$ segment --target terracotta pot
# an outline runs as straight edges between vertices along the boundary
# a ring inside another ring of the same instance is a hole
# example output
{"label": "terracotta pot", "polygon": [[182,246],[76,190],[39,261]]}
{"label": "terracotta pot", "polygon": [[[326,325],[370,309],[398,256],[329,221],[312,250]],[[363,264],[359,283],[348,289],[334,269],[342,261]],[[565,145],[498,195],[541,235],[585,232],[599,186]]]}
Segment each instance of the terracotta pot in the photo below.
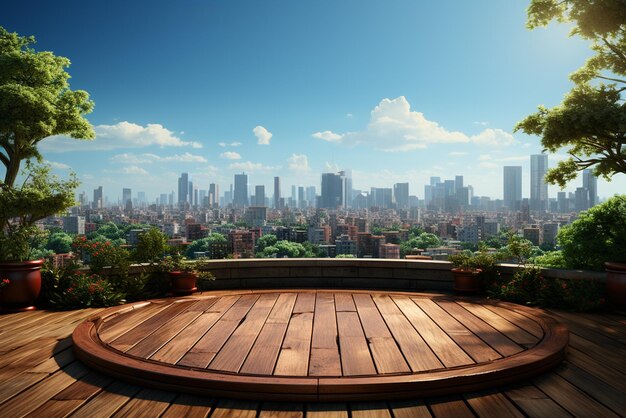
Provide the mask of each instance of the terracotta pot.
{"label": "terracotta pot", "polygon": [[454,276],[454,291],[459,293],[468,294],[472,294],[479,293],[481,289],[481,281],[480,276],[481,270],[479,269],[468,270],[460,268],[453,268],[451,270]]}
{"label": "terracotta pot", "polygon": [[9,279],[10,283],[6,286],[0,289],[0,309],[4,311],[16,312],[36,309],[34,303],[39,295],[41,288],[41,270],[44,260],[40,260],[17,262],[0,262],[0,279]]}
{"label": "terracotta pot", "polygon": [[196,284],[197,276],[195,273],[176,271],[168,273],[171,281],[172,287],[172,292],[177,295],[188,295],[194,293],[197,289]]}
{"label": "terracotta pot", "polygon": [[606,262],[605,267],[607,275],[606,286],[607,301],[611,307],[620,311],[626,311],[626,263]]}

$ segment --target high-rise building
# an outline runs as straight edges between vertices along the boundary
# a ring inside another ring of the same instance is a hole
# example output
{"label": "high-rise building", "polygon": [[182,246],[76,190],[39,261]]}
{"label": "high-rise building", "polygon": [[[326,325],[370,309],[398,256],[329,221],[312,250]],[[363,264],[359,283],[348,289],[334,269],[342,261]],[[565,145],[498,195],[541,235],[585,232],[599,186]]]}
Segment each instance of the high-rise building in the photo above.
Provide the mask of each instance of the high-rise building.
{"label": "high-rise building", "polygon": [[375,207],[382,208],[389,208],[392,206],[393,198],[392,188],[373,188],[373,186],[370,190],[370,205]]}
{"label": "high-rise building", "polygon": [[234,179],[234,185],[233,206],[238,207],[245,207],[249,206],[248,193],[248,179],[246,173],[240,174],[235,174]]}
{"label": "high-rise building", "polygon": [[255,188],[255,197],[254,206],[261,207],[265,207],[265,186],[263,185],[256,185]]}
{"label": "high-rise building", "polygon": [[85,234],[85,216],[65,216],[63,219],[63,224],[64,232],[71,234],[76,234],[81,235]]}
{"label": "high-rise building", "polygon": [[188,198],[187,202],[191,205],[194,205],[194,188],[193,183],[194,182],[190,181],[188,183],[188,192],[187,196]]}
{"label": "high-rise building", "polygon": [[352,170],[347,169],[339,172],[339,175],[343,176],[344,180],[344,198],[343,196],[344,207],[348,208],[351,207],[352,200],[353,196],[352,177]]}
{"label": "high-rise building", "polygon": [[122,195],[122,206],[126,207],[129,203],[130,201],[132,205],[132,193],[130,188],[123,188]]}
{"label": "high-rise building", "polygon": [[181,173],[181,175],[178,179],[178,203],[183,204],[189,201],[189,178],[188,173]]}
{"label": "high-rise building", "polygon": [[104,187],[100,186],[98,188],[94,189],[93,196],[93,208],[95,209],[99,209],[103,208],[104,204],[103,195],[103,188]]}
{"label": "high-rise building", "polygon": [[321,179],[321,189],[320,208],[324,208],[335,209],[339,207],[343,208],[345,204],[344,200],[345,194],[345,177],[340,174],[330,173],[323,173]]}
{"label": "high-rise building", "polygon": [[585,169],[583,172],[583,188],[587,189],[588,195],[588,206],[591,207],[595,206],[598,202],[597,189],[597,177],[593,174],[593,170],[589,169]]}
{"label": "high-rise building", "polygon": [[306,189],[306,200],[307,200],[310,207],[315,207],[316,199],[316,187],[314,186],[308,186]]}
{"label": "high-rise building", "polygon": [[393,189],[393,196],[396,206],[396,208],[401,209],[407,209],[409,206],[409,183],[395,183]]}
{"label": "high-rise building", "polygon": [[299,186],[298,189],[298,206],[299,208],[303,208],[306,207],[305,198],[304,188],[303,186]]}
{"label": "high-rise building", "polygon": [[274,201],[274,208],[277,209],[281,209],[281,203],[280,205],[281,200],[280,181],[280,177],[276,176],[278,177],[274,177],[274,197],[273,195]]}
{"label": "high-rise building", "polygon": [[212,182],[209,186],[208,197],[208,201],[209,207],[213,208],[217,208],[219,205],[219,185]]}
{"label": "high-rise building", "polygon": [[521,208],[522,194],[522,166],[503,166],[503,195],[504,205],[511,210],[518,210]]}
{"label": "high-rise building", "polygon": [[545,154],[539,154],[535,155],[531,155],[530,192],[530,206],[531,210],[541,211],[547,209],[548,201],[548,186],[545,180],[545,176],[548,169],[548,156]]}

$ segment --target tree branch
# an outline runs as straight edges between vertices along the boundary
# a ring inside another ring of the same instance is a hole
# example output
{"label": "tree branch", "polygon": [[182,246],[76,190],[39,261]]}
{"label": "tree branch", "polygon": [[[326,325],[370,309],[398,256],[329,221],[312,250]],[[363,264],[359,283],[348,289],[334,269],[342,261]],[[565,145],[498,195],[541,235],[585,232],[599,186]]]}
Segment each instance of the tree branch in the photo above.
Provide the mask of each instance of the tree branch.
{"label": "tree branch", "polygon": [[607,77],[599,75],[596,75],[596,78],[605,79],[603,80],[613,81],[621,83],[626,84],[626,80],[622,80],[620,79]]}
{"label": "tree branch", "polygon": [[621,51],[613,45],[604,37],[601,38],[605,45],[616,55],[623,60],[626,61],[626,55]]}

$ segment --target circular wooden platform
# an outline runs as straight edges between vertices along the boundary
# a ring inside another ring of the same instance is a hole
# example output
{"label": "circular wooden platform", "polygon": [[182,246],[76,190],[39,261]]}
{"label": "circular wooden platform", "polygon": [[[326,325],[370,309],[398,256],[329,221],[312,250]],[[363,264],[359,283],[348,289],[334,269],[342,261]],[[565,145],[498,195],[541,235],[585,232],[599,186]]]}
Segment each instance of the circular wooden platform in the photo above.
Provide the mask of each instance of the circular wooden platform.
{"label": "circular wooden platform", "polygon": [[346,290],[265,290],[217,292],[194,297],[150,301],[108,309],[79,325],[73,333],[75,351],[80,360],[103,373],[150,387],[214,396],[267,400],[316,401],[343,401],[414,398],[472,391],[514,382],[545,372],[564,358],[568,340],[567,329],[536,310],[517,305],[476,299],[413,293]]}

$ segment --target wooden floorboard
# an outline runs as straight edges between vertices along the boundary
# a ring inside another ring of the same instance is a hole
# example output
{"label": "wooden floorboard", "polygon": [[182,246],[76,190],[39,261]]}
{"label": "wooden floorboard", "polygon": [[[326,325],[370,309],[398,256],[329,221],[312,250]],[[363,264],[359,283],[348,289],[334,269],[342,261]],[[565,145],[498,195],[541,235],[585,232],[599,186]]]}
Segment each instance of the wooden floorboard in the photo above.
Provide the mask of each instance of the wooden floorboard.
{"label": "wooden floorboard", "polygon": [[[521,416],[557,418],[563,416],[621,416],[626,409],[626,377],[623,353],[626,349],[623,339],[626,320],[616,315],[566,313],[552,310],[548,314],[572,326],[571,346],[565,363],[553,371],[515,385],[453,397],[421,399],[394,402],[310,403],[272,403],[212,398],[143,388],[120,381],[89,370],[74,358],[69,337],[73,328],[97,310],[68,312],[31,312],[0,316],[0,416],[93,417],[123,416],[258,417],[406,417]],[[494,349],[503,347],[487,338],[488,325],[493,335],[497,327],[487,324],[485,311],[467,308],[459,304],[449,309],[445,302],[412,297],[418,313],[407,314],[409,305],[353,292],[337,297],[331,292],[322,293],[318,301],[315,291],[279,297],[269,310],[246,355],[247,359],[266,348],[270,365],[275,357],[275,373],[308,375],[307,359],[311,345],[317,305],[332,305],[336,332],[317,337],[330,344],[334,338],[337,356],[341,356],[341,337],[355,338],[369,350],[369,360],[378,372],[380,365],[394,361],[376,356],[377,342],[396,337],[401,324],[419,323],[427,319],[432,321],[428,333],[435,336],[434,324],[474,361],[500,355]],[[180,325],[177,334],[172,324],[169,341],[156,340],[160,347],[152,357],[160,355],[175,362],[184,355],[170,348],[177,339],[193,347],[230,312],[230,319],[240,325],[258,299],[253,295],[238,297],[225,296],[218,301],[195,305],[190,304],[170,318],[195,311],[198,317],[180,316],[188,325]],[[484,309],[533,336],[539,337],[535,323],[524,315],[486,304]],[[167,329],[169,322],[165,320],[155,328],[144,327],[145,333],[130,348],[137,346],[157,329]],[[455,313],[464,312],[471,318],[468,326],[457,321]],[[397,360],[399,355],[408,367],[400,344],[393,341],[397,351],[393,357]],[[515,331],[508,334],[522,345],[526,336]],[[166,307],[161,306],[143,318],[144,323]],[[244,303],[231,312],[239,298],[248,298],[247,309]],[[140,324],[136,324],[114,338],[119,338]],[[521,347],[510,339],[509,347]],[[328,309],[325,319],[333,323]],[[5,352],[1,341],[9,343]]]}

